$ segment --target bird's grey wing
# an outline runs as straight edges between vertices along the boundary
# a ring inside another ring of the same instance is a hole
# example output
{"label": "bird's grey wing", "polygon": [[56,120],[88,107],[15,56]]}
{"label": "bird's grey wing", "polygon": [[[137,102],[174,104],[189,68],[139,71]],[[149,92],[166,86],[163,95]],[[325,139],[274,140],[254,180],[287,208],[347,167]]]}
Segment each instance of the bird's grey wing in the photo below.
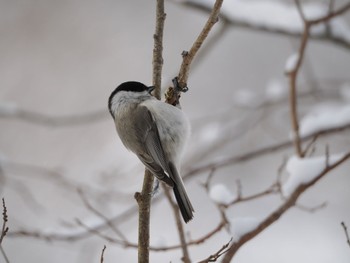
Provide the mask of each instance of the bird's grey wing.
{"label": "bird's grey wing", "polygon": [[157,125],[151,112],[144,106],[139,106],[137,110],[135,115],[139,130],[137,131],[139,134],[143,134],[141,143],[143,144],[144,153],[138,155],[139,158],[150,171],[159,179],[163,181],[171,187],[175,186],[173,180],[168,177],[164,172],[165,171],[169,175],[170,170],[166,156],[162,146],[158,130]]}

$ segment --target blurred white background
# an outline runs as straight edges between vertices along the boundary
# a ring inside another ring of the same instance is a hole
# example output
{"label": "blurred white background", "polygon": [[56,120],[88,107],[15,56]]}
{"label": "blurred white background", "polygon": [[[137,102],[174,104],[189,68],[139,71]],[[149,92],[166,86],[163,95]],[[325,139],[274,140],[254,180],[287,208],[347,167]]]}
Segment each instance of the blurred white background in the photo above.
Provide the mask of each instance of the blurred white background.
{"label": "blurred white background", "polygon": [[[135,156],[125,150],[116,134],[113,122],[107,111],[107,99],[113,89],[121,82],[135,80],[150,84],[152,75],[152,56],[155,19],[155,1],[104,1],[0,0],[0,104],[4,112],[18,109],[59,118],[101,111],[100,120],[74,125],[47,125],[26,119],[0,117],[0,196],[5,198],[8,210],[10,232],[23,229],[46,234],[57,233],[68,235],[85,231],[75,223],[77,218],[92,227],[102,221],[85,207],[76,189],[83,189],[90,203],[106,216],[115,217],[135,204],[133,193],[141,189],[143,168]],[[284,70],[286,59],[298,48],[299,38],[230,26],[212,48],[202,52],[191,70],[188,84],[190,91],[182,96],[182,105],[193,126],[193,135],[184,162],[183,172],[206,163],[241,154],[288,139],[290,133],[289,114],[287,97],[288,85]],[[350,228],[349,161],[333,172],[302,196],[300,204],[311,207],[327,202],[327,206],[313,214],[294,207],[268,229],[241,248],[234,261],[243,263],[260,262],[278,263],[313,262],[323,263],[330,262],[349,263],[350,254],[340,222],[345,220]],[[319,103],[348,103],[341,89],[350,83],[350,46],[345,47],[330,41],[313,40],[309,43],[299,82],[300,91],[312,94],[300,97],[299,112],[301,117]],[[102,247],[106,243],[105,262],[136,262],[137,250],[114,245],[94,235],[74,241],[47,241],[35,238],[7,236],[2,244],[11,262],[98,262]],[[182,60],[181,51],[188,50],[206,21],[208,14],[174,1],[166,1],[163,83],[165,89],[177,74]],[[284,159],[295,152],[291,146],[285,150],[266,154],[253,160],[226,167],[217,171],[212,183],[224,183],[232,192],[236,192],[236,180],[241,179],[244,194],[250,194],[265,189],[276,179],[277,171]],[[220,219],[214,205],[201,186],[208,176],[208,171],[185,182],[196,211],[194,220],[185,226],[193,239],[213,229]],[[168,204],[163,200],[152,207],[152,244],[178,244],[176,229]],[[237,205],[227,213],[230,219],[245,217],[263,218],[279,205],[281,199],[276,196]],[[204,244],[190,248],[191,258],[195,262],[212,254],[230,239],[230,234],[222,231]],[[322,154],[327,143],[332,153],[349,151],[350,139],[348,130],[324,137],[317,142],[317,153]],[[116,226],[131,240],[137,242],[137,219],[135,214]],[[151,253],[151,262],[181,262],[181,251]],[[215,36],[223,25],[218,22],[210,36]],[[205,149],[215,144],[219,146],[205,155]],[[350,22],[349,11],[343,18]],[[221,136],[228,139],[220,145]],[[337,6],[347,1],[335,1]]]}

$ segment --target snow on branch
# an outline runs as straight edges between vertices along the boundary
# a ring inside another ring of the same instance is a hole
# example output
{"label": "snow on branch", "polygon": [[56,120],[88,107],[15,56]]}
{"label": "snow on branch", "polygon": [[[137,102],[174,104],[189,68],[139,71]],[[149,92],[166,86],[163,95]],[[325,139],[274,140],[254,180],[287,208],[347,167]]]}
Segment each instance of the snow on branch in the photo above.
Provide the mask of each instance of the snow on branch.
{"label": "snow on branch", "polygon": [[342,104],[336,104],[322,103],[314,107],[301,119],[300,124],[300,136],[307,136],[311,134],[319,131],[333,128],[338,127],[350,122],[350,105],[346,104],[340,105]]}
{"label": "snow on branch", "polygon": [[[305,191],[311,187],[316,183],[322,178],[334,169],[346,161],[350,159],[350,151],[331,163],[330,162],[326,165],[316,174],[314,174],[313,178],[304,183],[300,184],[292,191],[287,199],[276,209],[271,213],[264,219],[256,224],[256,227],[249,231],[241,235],[239,239],[235,242],[232,245],[223,258],[222,263],[229,263],[240,247],[253,238],[259,234],[268,227],[275,222],[288,210],[295,205],[298,199]],[[249,226],[253,226],[253,223],[250,223]]]}
{"label": "snow on branch", "polygon": [[332,165],[340,160],[345,155],[341,154],[336,154],[336,155],[299,158],[298,156],[293,156],[289,158],[286,165],[286,169],[289,175],[288,179],[282,186],[282,192],[285,197],[290,196],[300,185],[309,183],[315,179],[325,168],[327,166]]}

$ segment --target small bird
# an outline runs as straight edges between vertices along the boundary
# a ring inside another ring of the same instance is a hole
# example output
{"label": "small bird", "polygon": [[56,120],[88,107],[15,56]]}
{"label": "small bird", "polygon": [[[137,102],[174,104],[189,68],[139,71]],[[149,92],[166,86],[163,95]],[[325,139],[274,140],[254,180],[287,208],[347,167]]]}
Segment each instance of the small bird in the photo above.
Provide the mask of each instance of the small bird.
{"label": "small bird", "polygon": [[108,101],[108,108],[114,120],[117,132],[121,140],[125,147],[135,153],[140,160],[153,175],[158,179],[162,181],[172,188],[183,218],[186,223],[192,219],[194,210],[186,191],[181,177],[179,171],[180,161],[190,133],[190,127],[189,122],[185,115],[179,108],[160,101],[155,98],[151,94],[155,87],[153,86],[147,86],[142,83],[134,81],[121,83],[111,94]]}

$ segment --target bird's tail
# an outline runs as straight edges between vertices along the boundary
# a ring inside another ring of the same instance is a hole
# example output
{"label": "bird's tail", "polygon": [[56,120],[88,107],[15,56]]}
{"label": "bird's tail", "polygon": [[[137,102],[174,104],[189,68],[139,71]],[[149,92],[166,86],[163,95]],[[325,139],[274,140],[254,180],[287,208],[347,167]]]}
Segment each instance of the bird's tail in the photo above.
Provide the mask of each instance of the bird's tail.
{"label": "bird's tail", "polygon": [[171,162],[169,165],[172,172],[174,183],[173,191],[178,205],[181,212],[183,218],[186,223],[192,219],[194,210],[192,205],[190,201],[183,183],[182,179],[178,173],[176,168]]}

